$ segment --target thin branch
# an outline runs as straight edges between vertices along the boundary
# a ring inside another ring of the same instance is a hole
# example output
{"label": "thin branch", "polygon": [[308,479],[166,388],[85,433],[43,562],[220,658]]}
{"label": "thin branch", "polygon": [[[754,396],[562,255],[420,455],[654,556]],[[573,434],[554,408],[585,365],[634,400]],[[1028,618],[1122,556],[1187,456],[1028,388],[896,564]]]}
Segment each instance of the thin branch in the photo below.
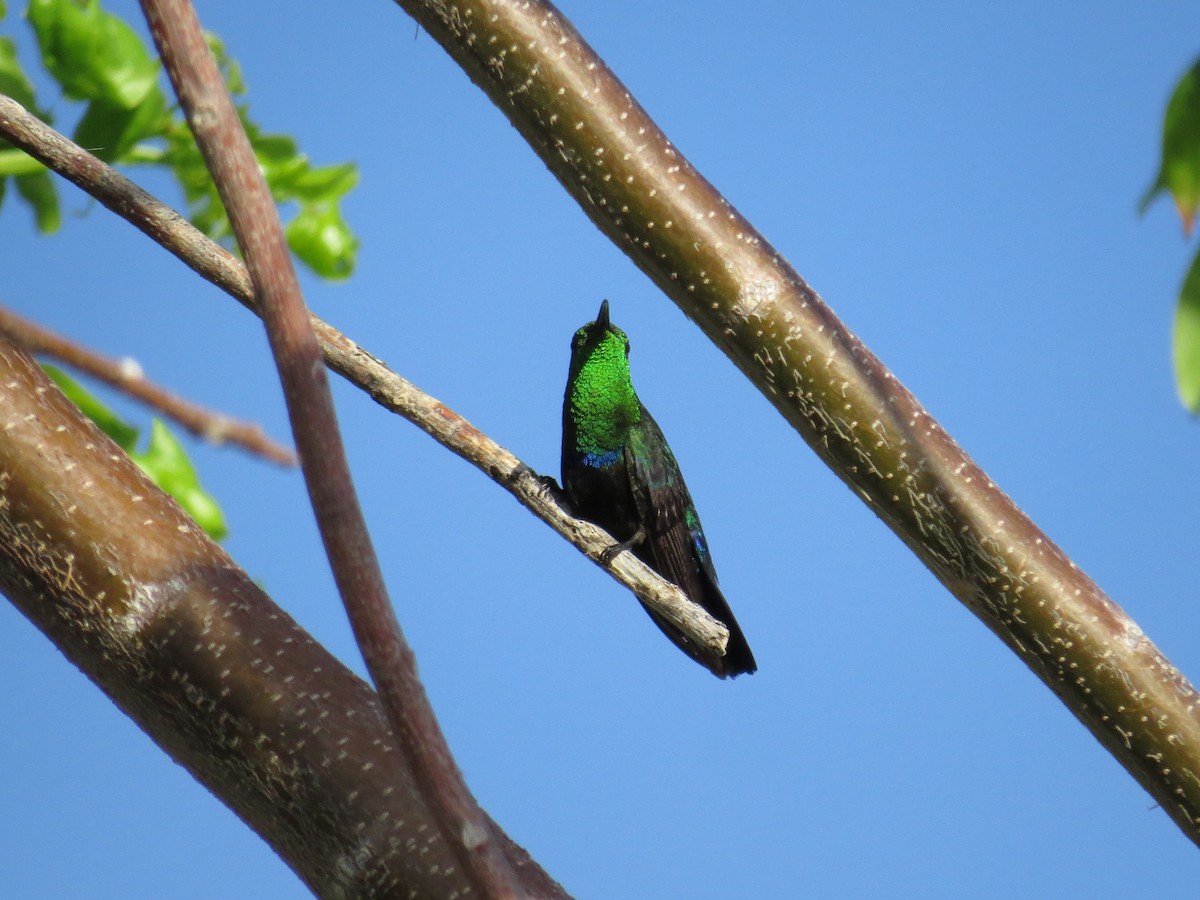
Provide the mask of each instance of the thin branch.
{"label": "thin branch", "polygon": [[[328,366],[391,411],[412,422],[453,453],[466,460],[512,494],[526,508],[661,615],[683,630],[696,645],[706,647],[715,655],[723,655],[728,638],[728,629],[629,552],[621,553],[611,560],[604,554],[616,541],[591,523],[572,517],[547,485],[549,481],[444,404],[392,371],[384,363],[327,323],[309,313]],[[17,146],[121,216],[205,279],[258,315],[248,275],[242,262],[191,225],[183,216],[31,114],[12,99],[0,93],[0,136]]]}
{"label": "thin branch", "polygon": [[416,671],[416,662],[393,610],[351,478],[321,353],[302,297],[276,206],[189,0],[142,0],[142,7],[163,63],[224,205],[246,263],[279,372],[308,491],[330,564],[363,657],[396,735],[443,836],[482,897],[514,897],[523,892],[490,823],[471,794],[452,755]]}
{"label": "thin branch", "polygon": [[505,114],[596,225],[730,357],[831,469],[903,540],[947,588],[1006,643],[1155,798],[1192,841],[1200,844],[1200,695],[1132,621],[992,482],[753,226],[691,165],[560,12],[547,0],[397,0]]}
{"label": "thin branch", "polygon": [[147,405],[180,425],[197,437],[218,445],[233,444],[283,466],[295,466],[298,462],[292,451],[269,437],[257,423],[241,421],[198,405],[157,385],[146,378],[139,367],[130,360],[114,360],[46,328],[0,306],[0,333],[33,353],[50,357],[112,386]]}

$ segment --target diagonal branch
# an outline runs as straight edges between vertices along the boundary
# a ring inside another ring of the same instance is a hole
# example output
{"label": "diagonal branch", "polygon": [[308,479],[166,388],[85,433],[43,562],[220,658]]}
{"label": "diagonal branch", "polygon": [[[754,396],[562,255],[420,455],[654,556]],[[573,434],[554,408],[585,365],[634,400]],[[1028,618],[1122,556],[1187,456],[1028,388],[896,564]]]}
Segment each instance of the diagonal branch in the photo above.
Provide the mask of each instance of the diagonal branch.
{"label": "diagonal branch", "polygon": [[[605,552],[616,542],[596,526],[571,516],[541,476],[458,414],[399,375],[344,334],[310,313],[310,318],[329,367],[391,411],[407,419],[511,493],[525,507],[660,614],[678,626],[698,645],[723,655],[728,637],[727,629],[630,553],[622,553],[609,560]],[[257,314],[249,277],[241,261],[192,226],[183,216],[37,118],[5,94],[0,94],[0,136],[17,146],[121,216],[208,281]]]}
{"label": "diagonal branch", "polygon": [[0,333],[32,353],[51,357],[77,370],[90,375],[141,401],[184,427],[194,435],[215,444],[233,444],[281,465],[294,466],[297,461],[291,450],[267,436],[257,423],[241,421],[205,408],[156,385],[145,377],[135,362],[111,359],[0,306]]}
{"label": "diagonal branch", "polygon": [[[28,355],[0,338],[0,590],[77,666],[174,759],[232,809],[272,847],[317,896],[367,898],[468,896],[471,887],[441,836],[373,691],[305,632],[125,455],[67,400]],[[502,837],[503,848],[531,895],[565,898],[563,891],[511,841]]]}
{"label": "diagonal branch", "polygon": [[1200,843],[1200,696],[1128,616],[1109,598],[994,484],[762,236],[696,171],[565,18],[547,0],[397,0],[505,114],[594,223],[688,314],[765,395],[805,441],[963,603],[1017,654],[1152,795],[1194,843]]}
{"label": "diagonal branch", "polygon": [[471,794],[452,755],[416,671],[416,662],[393,610],[351,478],[321,352],[308,317],[275,204],[189,0],[142,0],[142,7],[167,72],[224,205],[244,257],[280,377],[305,480],[329,561],[360,649],[395,734],[442,835],[475,889],[484,897],[518,897],[518,878],[504,853],[499,837]]}

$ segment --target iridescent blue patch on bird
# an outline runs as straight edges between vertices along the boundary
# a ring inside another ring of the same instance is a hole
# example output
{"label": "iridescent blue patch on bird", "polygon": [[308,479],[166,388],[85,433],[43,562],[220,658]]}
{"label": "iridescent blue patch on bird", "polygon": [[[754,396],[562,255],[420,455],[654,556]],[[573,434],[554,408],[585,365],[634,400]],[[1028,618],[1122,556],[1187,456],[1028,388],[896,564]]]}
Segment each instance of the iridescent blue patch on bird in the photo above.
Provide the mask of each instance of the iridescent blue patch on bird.
{"label": "iridescent blue patch on bird", "polygon": [[581,463],[586,466],[598,468],[602,468],[616,464],[623,456],[623,451],[618,449],[596,453],[585,453],[580,456]]}
{"label": "iridescent blue patch on bird", "polygon": [[685,514],[685,519],[693,545],[699,559],[703,562],[709,558],[709,549],[697,515],[694,509],[688,509]]}

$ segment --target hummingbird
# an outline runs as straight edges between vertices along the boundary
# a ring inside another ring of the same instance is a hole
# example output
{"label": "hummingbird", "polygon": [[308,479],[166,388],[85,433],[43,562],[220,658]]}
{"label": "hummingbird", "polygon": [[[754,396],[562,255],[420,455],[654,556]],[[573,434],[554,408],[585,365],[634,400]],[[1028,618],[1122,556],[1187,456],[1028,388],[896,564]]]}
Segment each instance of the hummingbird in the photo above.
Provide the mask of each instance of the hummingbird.
{"label": "hummingbird", "polygon": [[570,370],[563,403],[562,485],[575,514],[605,529],[619,542],[611,552],[628,549],[728,628],[729,636],[725,657],[709,660],[677,627],[643,604],[650,617],[676,646],[721,679],[757,671],[753,654],[720,588],[701,523],[677,462],[660,429],[634,391],[629,366],[629,340],[624,332],[610,323],[608,300],[604,300],[596,320],[581,327],[572,338]]}

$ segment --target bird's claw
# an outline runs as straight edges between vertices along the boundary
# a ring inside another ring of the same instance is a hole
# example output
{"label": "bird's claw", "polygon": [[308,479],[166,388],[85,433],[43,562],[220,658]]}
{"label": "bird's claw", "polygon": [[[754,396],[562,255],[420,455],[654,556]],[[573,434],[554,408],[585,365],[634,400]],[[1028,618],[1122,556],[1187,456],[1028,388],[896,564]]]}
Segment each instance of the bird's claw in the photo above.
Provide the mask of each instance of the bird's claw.
{"label": "bird's claw", "polygon": [[611,545],[603,551],[600,558],[602,563],[607,566],[611,564],[615,557],[621,553],[630,550],[637,544],[644,540],[646,535],[644,528],[639,527],[638,531],[630,538],[624,541]]}

